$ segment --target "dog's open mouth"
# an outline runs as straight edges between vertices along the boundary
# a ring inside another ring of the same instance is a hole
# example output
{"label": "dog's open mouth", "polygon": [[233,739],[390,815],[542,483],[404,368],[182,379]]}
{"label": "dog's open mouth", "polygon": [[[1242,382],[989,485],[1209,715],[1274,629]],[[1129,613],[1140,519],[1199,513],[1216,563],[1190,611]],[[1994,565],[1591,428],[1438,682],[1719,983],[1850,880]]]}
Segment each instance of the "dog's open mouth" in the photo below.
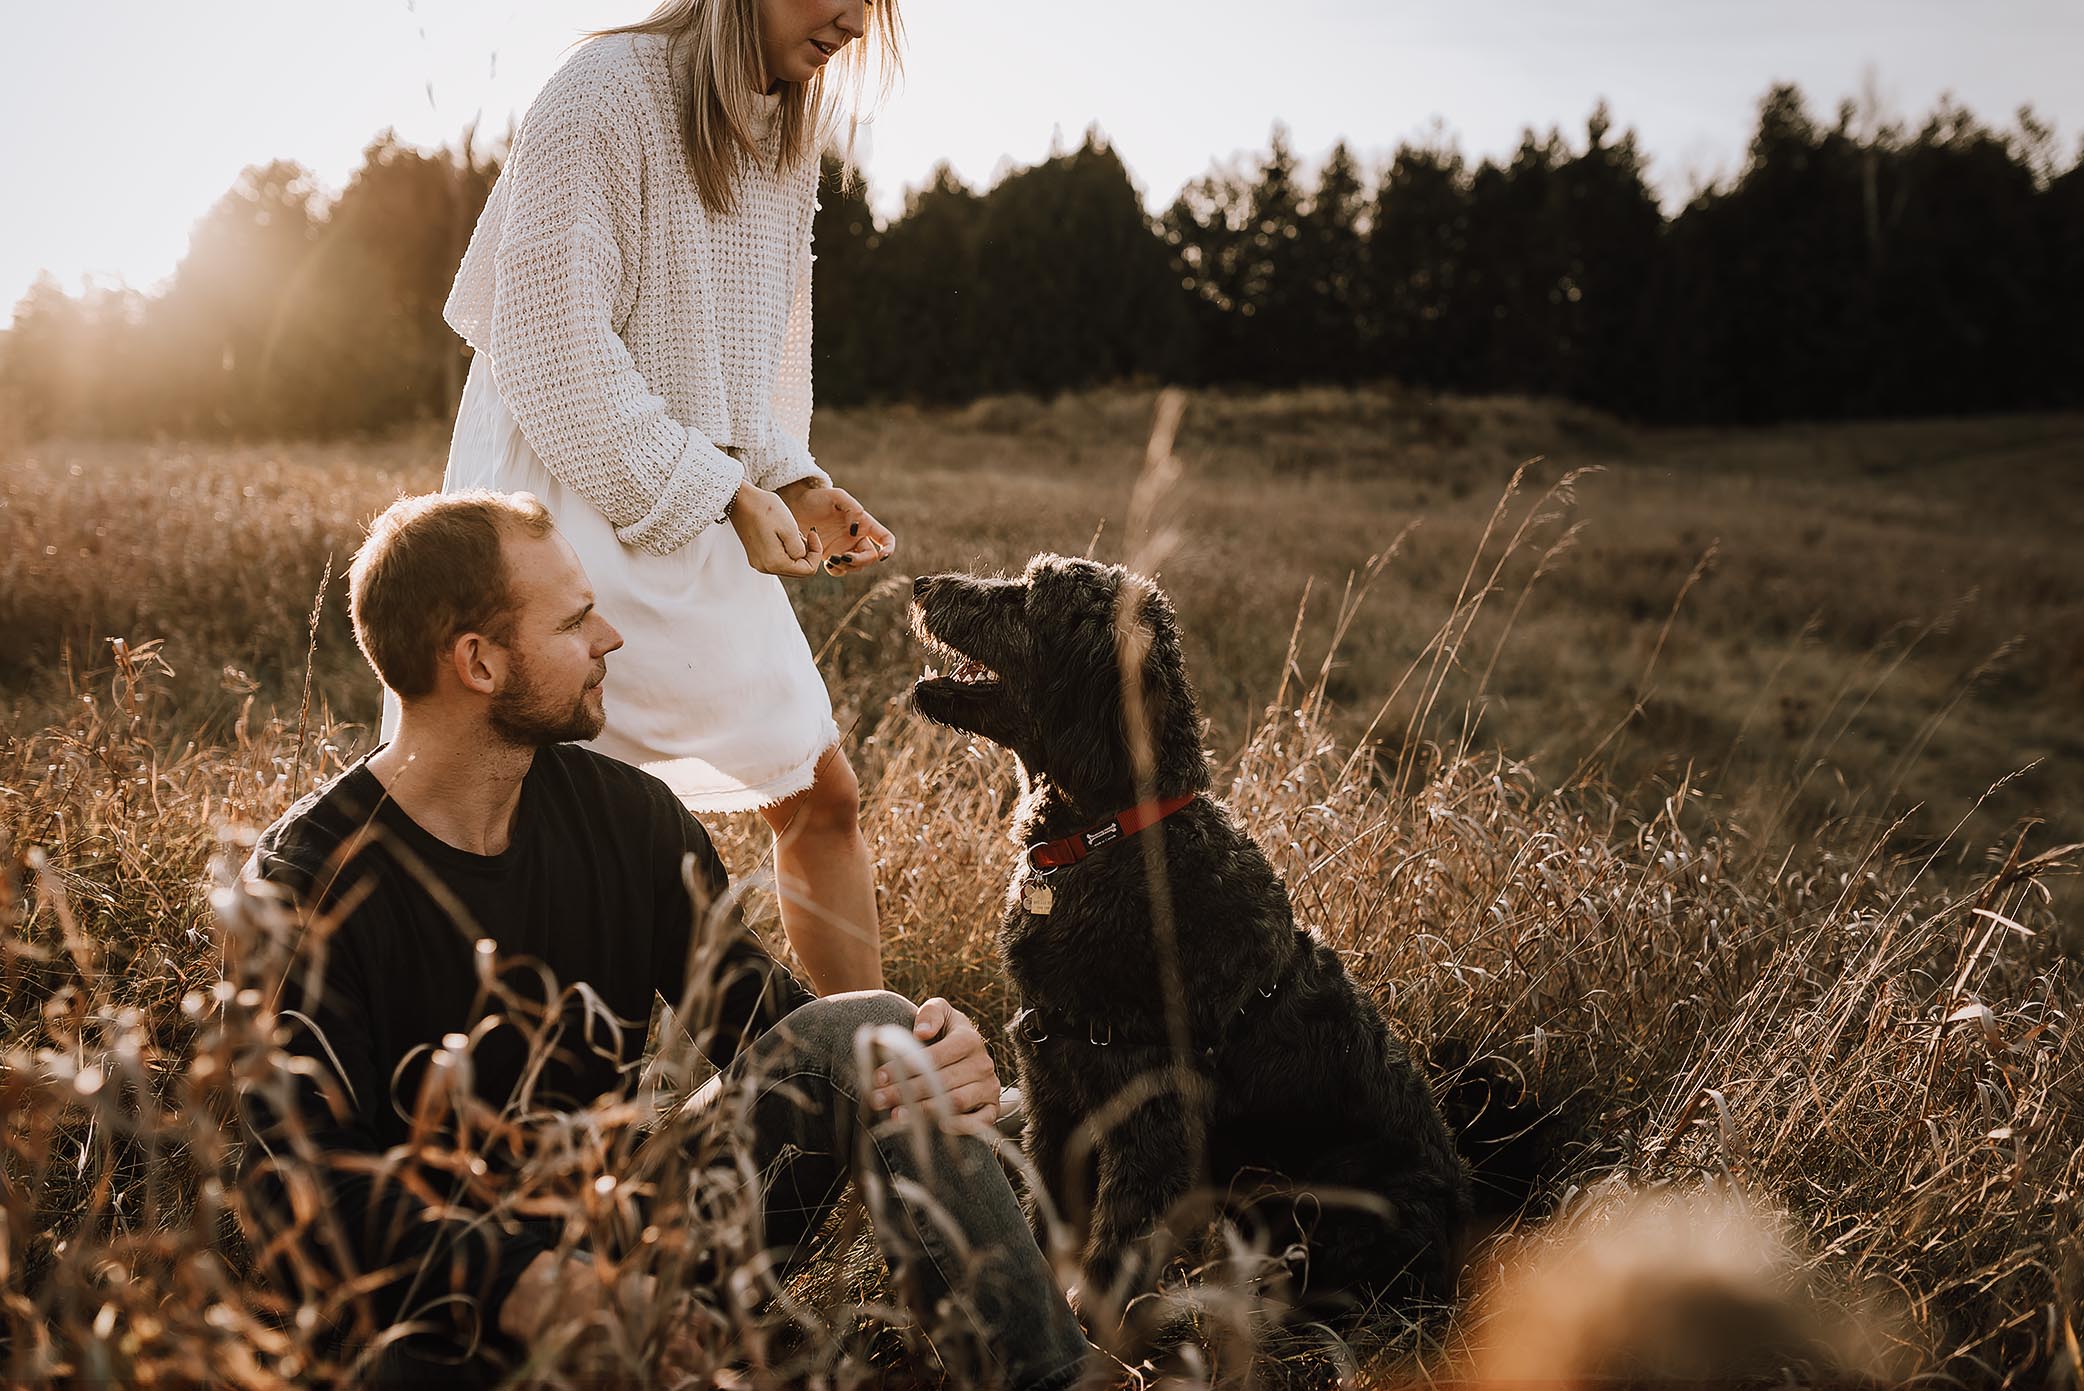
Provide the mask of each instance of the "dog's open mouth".
{"label": "dog's open mouth", "polygon": [[930,634],[922,631],[921,636],[928,650],[928,658],[917,687],[949,691],[961,688],[975,689],[997,685],[998,673],[985,664],[956,649]]}

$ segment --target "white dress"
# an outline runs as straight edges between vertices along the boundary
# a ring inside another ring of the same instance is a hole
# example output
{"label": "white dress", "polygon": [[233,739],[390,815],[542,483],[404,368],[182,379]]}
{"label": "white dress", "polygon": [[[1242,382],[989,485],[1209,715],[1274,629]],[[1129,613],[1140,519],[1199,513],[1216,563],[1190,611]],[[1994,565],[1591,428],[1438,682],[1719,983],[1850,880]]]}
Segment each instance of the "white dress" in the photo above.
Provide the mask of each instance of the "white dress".
{"label": "white dress", "polygon": [[[713,520],[741,479],[771,490],[797,478],[826,479],[809,452],[810,235],[816,161],[789,171],[744,170],[736,212],[713,218],[698,202],[678,135],[663,43],[650,36],[618,36],[581,45],[533,103],[465,254],[444,317],[476,348],[456,422],[442,490],[528,491],[542,500],[586,567],[599,611],[626,641],[608,660],[606,730],[590,747],[660,776],[693,811],[751,811],[807,789],[838,736],[829,696],[780,579],[753,570],[733,528]],[[396,729],[396,700],[385,695],[383,738]]]}
{"label": "white dress", "polygon": [[[602,512],[564,487],[535,454],[497,393],[486,357],[474,358],[460,405],[442,491],[531,492],[543,502],[580,558],[594,589],[597,610],[622,633],[626,645],[607,657],[607,728],[586,747],[650,771],[665,781],[692,811],[716,813],[757,809],[810,787],[820,758],[839,740],[829,696],[780,579],[753,569],[733,528],[711,525],[671,555],[655,555],[623,544]],[[396,729],[397,699],[386,691],[382,738],[389,739]]]}

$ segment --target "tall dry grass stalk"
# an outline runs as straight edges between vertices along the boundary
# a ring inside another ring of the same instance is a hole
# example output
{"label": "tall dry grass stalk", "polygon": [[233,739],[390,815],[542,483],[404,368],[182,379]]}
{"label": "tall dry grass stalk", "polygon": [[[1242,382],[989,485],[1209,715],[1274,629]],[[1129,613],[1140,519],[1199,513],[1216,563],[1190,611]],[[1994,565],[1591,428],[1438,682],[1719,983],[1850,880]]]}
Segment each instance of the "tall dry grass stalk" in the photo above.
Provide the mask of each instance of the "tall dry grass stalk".
{"label": "tall dry grass stalk", "polygon": [[[2084,1283],[2084,1141],[2075,965],[2049,950],[2047,880],[2079,850],[2007,848],[1985,873],[1899,856],[1848,823],[1790,842],[1718,821],[1687,777],[1637,815],[1588,769],[1556,786],[1472,738],[1482,710],[1442,711],[1442,672],[1497,659],[1468,645],[1475,609],[1498,591],[1506,560],[1531,548],[1541,577],[1572,543],[1554,520],[1573,475],[1520,511],[1502,500],[1446,621],[1359,742],[1339,737],[1332,674],[1387,552],[1340,597],[1333,645],[1312,665],[1293,638],[1282,693],[1224,761],[1218,787],[1284,873],[1301,920],[1322,932],[1429,1062],[1501,1229],[1475,1256],[1475,1282],[1538,1257],[1595,1187],[1740,1190],[1786,1214],[1786,1263],[1820,1307],[1894,1311],[1874,1324],[1890,1371],[2019,1386],[2077,1377],[2076,1309]],[[122,642],[55,723],[0,744],[0,961],[5,1250],[0,1276],[8,1379],[221,1380],[255,1388],[339,1372],[368,1354],[377,1330],[352,1328],[352,1289],[300,1304],[258,1277],[243,1226],[234,1091],[280,1082],[274,1015],[258,980],[286,962],[285,924],[235,881],[247,837],[283,811],[305,776],[329,777],[352,759],[348,734],[323,707],[281,720],[248,714],[220,741],[173,733],[165,652]],[[914,1336],[880,1285],[832,1267],[774,1299],[729,1183],[678,1169],[647,1139],[704,1070],[668,1023],[637,1098],[518,1131],[471,1110],[466,1041],[434,1071],[417,1143],[383,1163],[510,1211],[556,1214],[605,1251],[604,1282],[651,1274],[676,1290],[701,1251],[723,1252],[727,1276],[685,1296],[621,1308],[539,1359],[549,1380],[644,1373],[670,1325],[696,1329],[712,1375],[795,1385],[853,1358],[888,1359]],[[922,724],[869,688],[836,693],[861,710],[865,824],[878,868],[887,973],[895,989],[954,997],[989,1031],[1013,1012],[991,945],[1013,854],[1004,832],[1018,778],[1009,754]],[[1252,1342],[1260,1325],[1221,1288],[1173,1296],[1201,1321],[1224,1375],[1341,1372],[1379,1383],[1431,1376],[1482,1341],[1493,1305],[1427,1334],[1387,1310],[1353,1347]],[[444,1137],[444,1122],[513,1147],[515,1174],[493,1182]],[[714,827],[727,863],[759,864],[766,837],[744,817]],[[1155,491],[1129,535],[1164,535]],[[759,920],[772,920],[771,888],[743,884]]]}

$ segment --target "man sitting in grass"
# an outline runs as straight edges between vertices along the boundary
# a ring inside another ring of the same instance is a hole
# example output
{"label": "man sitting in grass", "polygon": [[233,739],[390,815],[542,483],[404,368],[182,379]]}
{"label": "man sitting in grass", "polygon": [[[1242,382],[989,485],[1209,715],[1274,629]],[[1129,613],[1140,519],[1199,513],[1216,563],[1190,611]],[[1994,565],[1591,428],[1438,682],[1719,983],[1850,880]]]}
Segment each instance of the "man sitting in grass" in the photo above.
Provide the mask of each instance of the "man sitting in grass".
{"label": "man sitting in grass", "polygon": [[[534,497],[481,493],[402,498],[376,520],[350,571],[352,617],[361,650],[404,707],[396,738],[296,804],[260,837],[247,874],[295,903],[304,932],[277,1006],[292,1067],[244,1092],[257,1250],[271,1251],[305,1280],[371,1276],[373,1313],[394,1339],[375,1374],[483,1380],[600,1311],[603,1283],[586,1250],[564,1243],[565,1222],[487,1211],[487,1181],[515,1160],[489,1139],[517,1122],[632,1094],[655,997],[692,998],[712,1000],[693,1031],[722,1073],[681,1112],[674,1135],[730,1157],[696,1173],[754,1175],[755,1256],[735,1267],[769,1278],[798,1262],[858,1164],[881,1242],[923,1322],[950,1318],[985,1375],[1016,1387],[1071,1384],[1090,1350],[1045,1264],[994,1153],[973,1133],[921,1144],[904,1126],[928,1095],[923,1079],[885,1069],[864,1080],[854,1058],[860,1029],[895,1025],[920,1040],[952,1110],[987,1128],[1001,1095],[992,1061],[975,1027],[942,999],[918,1006],[882,990],[815,999],[718,904],[727,876],[704,830],[658,779],[575,745],[602,729],[608,659],[622,640],[593,600],[579,560]],[[378,1173],[411,1140],[455,1147],[455,1113],[475,1114],[476,1154],[455,1165]],[[295,1204],[295,1153],[312,1160],[325,1202]],[[458,1105],[429,1104],[442,1083],[469,1093]]]}

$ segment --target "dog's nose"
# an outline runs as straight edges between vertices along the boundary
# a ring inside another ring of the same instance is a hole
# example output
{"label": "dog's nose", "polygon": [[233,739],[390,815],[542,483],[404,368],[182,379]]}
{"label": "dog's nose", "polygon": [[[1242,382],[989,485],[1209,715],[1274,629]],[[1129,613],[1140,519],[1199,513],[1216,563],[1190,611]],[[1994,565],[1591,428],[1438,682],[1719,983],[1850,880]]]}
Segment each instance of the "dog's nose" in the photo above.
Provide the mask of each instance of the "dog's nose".
{"label": "dog's nose", "polygon": [[932,575],[922,575],[915,578],[912,588],[913,598],[918,599],[923,599],[937,577]]}

